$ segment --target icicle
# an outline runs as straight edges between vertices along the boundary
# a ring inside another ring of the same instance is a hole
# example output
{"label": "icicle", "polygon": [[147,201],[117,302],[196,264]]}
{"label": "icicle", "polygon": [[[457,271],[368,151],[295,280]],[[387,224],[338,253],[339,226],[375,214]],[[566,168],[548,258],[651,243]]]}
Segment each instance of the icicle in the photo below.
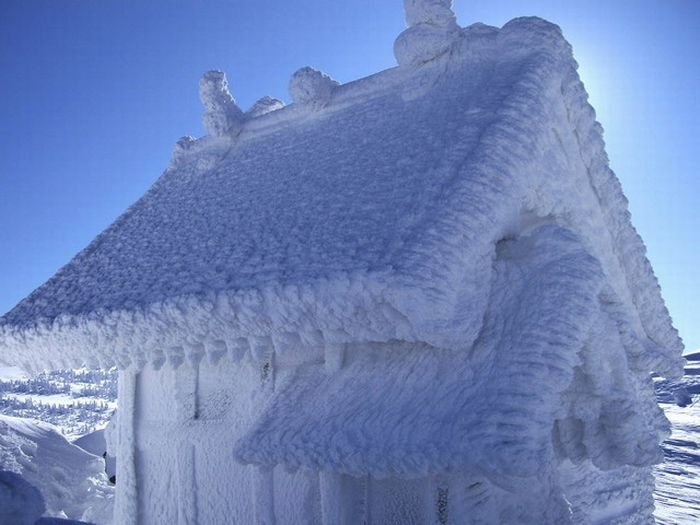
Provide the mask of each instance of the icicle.
{"label": "icicle", "polygon": [[137,373],[132,370],[124,370],[119,373],[118,388],[118,398],[119,412],[117,434],[117,474],[118,483],[115,502],[114,519],[115,523],[127,525],[136,525],[138,521],[138,490],[136,479],[136,434],[135,423],[136,405]]}
{"label": "icicle", "polygon": [[207,345],[207,353],[209,358],[209,362],[213,365],[218,364],[223,357],[227,354],[228,348],[226,344],[223,340],[216,340]]}

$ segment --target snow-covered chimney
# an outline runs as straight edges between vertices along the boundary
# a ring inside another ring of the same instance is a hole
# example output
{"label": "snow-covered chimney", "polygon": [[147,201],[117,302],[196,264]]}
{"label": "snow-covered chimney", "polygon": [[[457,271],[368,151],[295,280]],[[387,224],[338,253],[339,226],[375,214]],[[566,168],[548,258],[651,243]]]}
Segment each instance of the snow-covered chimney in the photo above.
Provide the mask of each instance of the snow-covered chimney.
{"label": "snow-covered chimney", "polygon": [[229,91],[225,73],[218,71],[209,71],[202,76],[199,85],[199,95],[205,110],[203,118],[203,125],[209,135],[214,136],[222,136],[229,132],[236,130],[241,124],[243,120],[243,114]]}
{"label": "snow-covered chimney", "polygon": [[452,10],[452,0],[404,0],[405,11],[408,28],[398,36],[394,45],[394,53],[399,65],[421,64],[439,56],[446,52],[459,34],[459,29],[454,12]]}

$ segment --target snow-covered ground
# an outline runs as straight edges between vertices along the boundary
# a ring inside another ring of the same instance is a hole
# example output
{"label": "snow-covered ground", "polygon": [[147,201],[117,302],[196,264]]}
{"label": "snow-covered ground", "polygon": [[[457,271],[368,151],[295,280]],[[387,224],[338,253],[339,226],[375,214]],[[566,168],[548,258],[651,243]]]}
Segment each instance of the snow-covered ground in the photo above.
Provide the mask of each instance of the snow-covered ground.
{"label": "snow-covered ground", "polygon": [[0,366],[0,381],[5,380],[19,380],[27,378],[27,374],[19,368],[15,367],[6,367]]}
{"label": "snow-covered ground", "polygon": [[[664,443],[665,462],[656,468],[656,490],[655,494],[657,523],[665,525],[680,525],[700,523],[700,351],[687,356],[686,374],[681,385],[689,395],[685,400],[685,391],[678,392],[677,385],[662,381],[657,384],[660,403],[673,426],[672,436]],[[678,406],[675,401],[684,401],[689,404],[684,407]]]}
{"label": "snow-covered ground", "polygon": [[105,371],[81,369],[77,370],[59,370],[40,374],[30,378],[20,370],[15,368],[0,368],[0,414],[11,416],[37,419],[55,425],[69,439],[74,439],[105,426],[116,406],[116,370]]}
{"label": "snow-covered ground", "polygon": [[53,425],[33,420],[0,415],[0,471],[5,477],[9,471],[21,477],[24,481],[11,477],[0,481],[0,501],[4,497],[9,503],[16,502],[17,487],[21,488],[23,494],[33,493],[31,486],[38,490],[41,495],[39,502],[34,504],[32,510],[8,504],[0,507],[0,523],[8,525],[33,521],[25,519],[24,510],[31,510],[32,517],[36,517],[36,509],[41,514],[42,499],[46,517],[66,518],[100,524],[110,523],[114,490],[107,478],[103,459],[87,452],[67,441]]}

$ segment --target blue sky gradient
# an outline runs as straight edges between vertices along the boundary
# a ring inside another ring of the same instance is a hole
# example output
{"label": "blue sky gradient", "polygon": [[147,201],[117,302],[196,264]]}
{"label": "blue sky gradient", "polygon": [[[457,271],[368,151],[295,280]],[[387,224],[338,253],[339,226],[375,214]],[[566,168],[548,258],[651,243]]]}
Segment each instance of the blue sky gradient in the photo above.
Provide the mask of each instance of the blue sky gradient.
{"label": "blue sky gradient", "polygon": [[[128,0],[3,0],[0,9],[0,311],[5,312],[48,278],[142,194],[167,166],[174,143],[182,135],[203,135],[197,89],[200,74],[210,69],[226,70],[233,94],[244,109],[265,94],[288,100],[288,77],[301,66],[312,64],[343,83],[395,65],[391,45],[404,26],[402,0],[331,2],[327,0],[239,0],[235,1]],[[611,162],[628,196],[634,223],[644,239],[672,316],[689,350],[700,348],[699,210],[700,180],[695,172],[700,133],[700,2],[693,0],[538,0],[456,1],[455,10],[462,26],[478,21],[500,26],[517,15],[539,15],[559,24],[574,47],[581,74],[603,126]]]}

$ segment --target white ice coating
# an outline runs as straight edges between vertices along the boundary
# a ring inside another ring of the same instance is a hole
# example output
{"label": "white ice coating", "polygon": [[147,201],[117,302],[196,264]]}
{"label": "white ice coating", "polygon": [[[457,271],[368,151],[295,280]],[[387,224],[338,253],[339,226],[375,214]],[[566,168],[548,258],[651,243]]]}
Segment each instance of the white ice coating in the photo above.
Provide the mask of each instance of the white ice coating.
{"label": "white ice coating", "polygon": [[208,134],[212,136],[221,136],[234,130],[241,124],[243,115],[229,91],[226,76],[222,71],[209,71],[202,76],[199,85],[199,95],[205,110],[203,118],[203,125]]}
{"label": "white ice coating", "polygon": [[454,45],[455,41],[460,36],[460,30],[453,12],[451,0],[404,0],[408,28],[396,39],[394,46],[394,53],[399,65],[418,65],[431,60],[443,54]]}
{"label": "white ice coating", "polygon": [[258,117],[283,108],[285,104],[278,99],[269,96],[265,96],[260,99],[246,112],[246,116],[254,118],[254,117]]}
{"label": "white ice coating", "polygon": [[[246,120],[235,138],[229,132],[181,141],[172,164],[146,195],[49,281],[1,319],[0,359],[29,368],[58,368],[91,362],[124,370],[124,404],[135,408],[118,424],[124,486],[138,495],[134,463],[141,440],[159,450],[163,433],[154,409],[152,429],[140,429],[138,387],[173,393],[164,378],[176,374],[178,410],[193,416],[211,400],[231,399],[251,404],[233,415],[229,426],[184,426],[180,418],[171,422],[170,434],[186,437],[178,476],[185,480],[198,476],[197,458],[213,466],[221,459],[213,451],[192,448],[202,436],[228,441],[243,461],[255,464],[256,506],[294,504],[272,497],[270,468],[328,469],[322,477],[327,500],[344,473],[414,479],[448,472],[480,481],[459,486],[452,508],[488,508],[474,523],[586,523],[583,508],[593,509],[600,522],[647,523],[651,518],[651,464],[659,459],[658,442],[668,431],[654,398],[649,374],[680,375],[682,345],[668,315],[642,243],[632,225],[620,184],[609,167],[599,124],[578,76],[571,49],[556,26],[536,18],[516,19],[500,29],[477,24],[457,31],[439,25],[450,2],[418,3],[409,10],[421,67],[394,68],[343,86],[310,69],[299,75],[293,89],[295,104]],[[448,48],[421,55],[420,27],[450,34]],[[161,478],[157,467],[145,479],[156,496]],[[123,517],[135,514],[132,497],[118,501]],[[232,391],[197,394],[218,382]],[[253,497],[244,490],[239,497],[242,507]],[[226,474],[213,468],[227,487]]]}
{"label": "white ice coating", "polygon": [[292,99],[295,103],[302,104],[308,104],[312,103],[322,106],[329,102],[335,88],[340,84],[336,81],[326,74],[311,67],[306,66],[296,71],[291,77],[289,85],[289,92]]}

